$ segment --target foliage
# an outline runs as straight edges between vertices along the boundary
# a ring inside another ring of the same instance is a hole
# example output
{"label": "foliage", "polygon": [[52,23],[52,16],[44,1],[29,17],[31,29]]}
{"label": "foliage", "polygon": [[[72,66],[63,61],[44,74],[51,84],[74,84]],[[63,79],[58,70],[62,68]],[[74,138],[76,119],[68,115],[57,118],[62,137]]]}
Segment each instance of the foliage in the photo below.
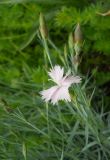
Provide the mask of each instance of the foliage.
{"label": "foliage", "polygon": [[[68,36],[69,32],[73,31],[77,23],[80,23],[83,33],[84,46],[83,47],[83,57],[86,57],[86,54],[88,54],[87,59],[88,61],[88,56],[90,56],[94,64],[94,57],[100,53],[105,55],[105,61],[104,65],[108,68],[106,62],[109,58],[110,49],[109,45],[110,41],[110,33],[109,35],[110,25],[109,16],[102,16],[97,13],[104,13],[108,11],[110,5],[109,1],[104,2],[100,0],[91,2],[91,3],[87,0],[83,0],[82,2],[78,1],[69,1],[63,0],[56,1],[56,6],[53,1],[48,0],[44,1],[32,0],[31,3],[25,3],[29,1],[19,1],[7,0],[5,1],[1,1],[0,8],[0,15],[1,19],[0,28],[1,28],[0,33],[0,63],[9,66],[16,66],[22,68],[22,65],[24,62],[30,65],[34,65],[36,62],[36,65],[42,64],[41,55],[42,57],[41,48],[39,45],[39,41],[37,40],[36,36],[38,32],[38,18],[41,11],[45,13],[47,22],[50,29],[50,35],[54,37],[56,43],[60,48],[61,42],[67,43],[64,38]],[[106,79],[101,83],[103,84],[110,80],[110,76]],[[53,18],[54,16],[54,21],[49,21]],[[106,76],[105,71],[102,73]],[[97,63],[94,65],[96,66],[99,64]],[[107,68],[107,72],[109,72],[109,70]],[[93,60],[92,58],[91,54],[93,56]],[[89,63],[88,65],[87,69],[89,67]],[[99,56],[102,57],[102,55]]]}

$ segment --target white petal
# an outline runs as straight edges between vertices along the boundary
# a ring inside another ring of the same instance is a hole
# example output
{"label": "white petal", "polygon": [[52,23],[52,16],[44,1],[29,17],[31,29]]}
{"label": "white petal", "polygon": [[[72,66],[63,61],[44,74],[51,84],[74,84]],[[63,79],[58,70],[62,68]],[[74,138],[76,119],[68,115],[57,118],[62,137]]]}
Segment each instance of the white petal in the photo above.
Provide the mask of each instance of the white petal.
{"label": "white petal", "polygon": [[72,83],[73,84],[76,83],[80,83],[81,79],[79,76],[70,76],[66,77],[62,82],[62,86],[63,85],[70,87]]}
{"label": "white petal", "polygon": [[48,73],[50,77],[51,77],[53,81],[59,85],[63,77],[64,71],[64,69],[59,66],[55,66],[53,69],[52,68],[50,72],[48,72]]}
{"label": "white petal", "polygon": [[71,100],[70,95],[68,89],[68,87],[67,87],[61,86],[63,87],[58,87],[60,88],[56,90],[56,93],[55,91],[51,98],[51,102],[54,104],[58,102],[60,100],[65,100],[70,102]]}
{"label": "white petal", "polygon": [[40,94],[42,95],[42,99],[44,99],[47,103],[50,99],[51,101],[51,98],[58,88],[58,86],[54,86],[49,89],[41,91]]}

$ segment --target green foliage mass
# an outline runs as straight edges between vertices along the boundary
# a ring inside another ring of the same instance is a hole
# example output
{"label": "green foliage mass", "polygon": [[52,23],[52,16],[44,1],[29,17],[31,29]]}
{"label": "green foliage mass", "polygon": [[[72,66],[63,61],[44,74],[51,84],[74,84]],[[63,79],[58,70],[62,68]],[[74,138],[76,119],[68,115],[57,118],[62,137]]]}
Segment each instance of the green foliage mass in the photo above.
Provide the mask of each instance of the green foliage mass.
{"label": "green foliage mass", "polygon": [[[88,2],[88,0],[79,1],[73,1],[69,0],[69,1],[64,0],[55,1],[55,3],[49,0],[43,1],[34,0],[30,1],[26,1],[20,0],[22,1],[5,0],[7,1],[1,1],[0,8],[0,39],[0,64],[5,68],[15,66],[18,70],[18,66],[22,71],[23,64],[24,62],[35,67],[36,66],[42,63],[42,55],[43,55],[41,47],[37,38],[38,28],[38,21],[40,12],[44,12],[45,14],[48,25],[50,32],[50,36],[54,36],[56,42],[59,47],[62,45],[62,42],[65,43],[68,36],[69,32],[73,31],[77,23],[80,23],[82,28],[84,44],[82,52],[84,58],[88,53],[91,59],[93,54],[95,56],[100,53],[106,55],[105,58],[106,60],[109,59],[110,49],[109,45],[110,43],[110,16],[102,16],[97,13],[104,13],[108,11],[110,5],[109,1],[101,1],[101,0]],[[106,78],[108,82],[110,78]],[[105,71],[102,70],[103,74]],[[105,66],[107,65],[105,61]],[[105,83],[106,81],[102,81]]]}
{"label": "green foliage mass", "polygon": [[[72,30],[77,23],[80,23],[82,26],[84,34],[85,46],[86,48],[86,44],[88,46],[88,50],[85,51],[88,52],[89,52],[91,47],[91,44],[93,41],[93,44],[91,52],[101,52],[105,54],[110,54],[110,50],[109,46],[110,42],[110,17],[108,16],[104,17],[98,14],[100,12],[105,12],[102,10],[102,6],[98,5],[92,5],[86,8],[82,11],[79,10],[74,7],[69,7],[71,8],[64,7],[57,13],[56,20],[56,24],[61,27],[71,30]],[[89,41],[91,41],[91,43],[90,44],[86,43]]]}

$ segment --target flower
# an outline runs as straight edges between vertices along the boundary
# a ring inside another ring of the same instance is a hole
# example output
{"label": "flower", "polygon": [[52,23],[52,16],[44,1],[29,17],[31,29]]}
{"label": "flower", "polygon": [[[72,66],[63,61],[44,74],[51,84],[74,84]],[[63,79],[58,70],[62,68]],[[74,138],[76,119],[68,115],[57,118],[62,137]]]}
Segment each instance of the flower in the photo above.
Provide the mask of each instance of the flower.
{"label": "flower", "polygon": [[42,95],[42,99],[46,101],[46,102],[51,101],[52,104],[56,104],[59,100],[65,100],[69,102],[71,101],[71,96],[70,98],[69,90],[68,90],[71,85],[75,83],[80,83],[81,79],[79,76],[74,76],[70,75],[70,72],[66,72],[68,73],[64,76],[64,69],[57,65],[51,69],[49,73],[48,71],[48,74],[50,77],[52,81],[56,83],[56,85],[55,85],[49,89],[41,91],[40,94]]}

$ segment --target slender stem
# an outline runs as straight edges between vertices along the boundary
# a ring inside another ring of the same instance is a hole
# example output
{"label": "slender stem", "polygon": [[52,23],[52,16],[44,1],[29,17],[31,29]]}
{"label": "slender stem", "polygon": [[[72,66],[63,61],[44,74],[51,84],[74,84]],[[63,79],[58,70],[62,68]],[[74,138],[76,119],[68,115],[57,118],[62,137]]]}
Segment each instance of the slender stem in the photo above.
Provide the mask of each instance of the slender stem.
{"label": "slender stem", "polygon": [[53,69],[53,67],[52,62],[50,56],[49,49],[47,44],[47,40],[45,39],[43,39],[44,45],[45,50],[50,64]]}
{"label": "slender stem", "polygon": [[[47,116],[46,120],[47,118],[47,122],[48,134],[49,139],[51,136],[50,135],[50,131],[49,120],[49,116],[48,103],[46,103],[46,118]],[[49,152],[51,145],[50,147],[50,143],[48,143],[48,154],[49,156]],[[49,140],[49,142],[50,142],[50,141]]]}

